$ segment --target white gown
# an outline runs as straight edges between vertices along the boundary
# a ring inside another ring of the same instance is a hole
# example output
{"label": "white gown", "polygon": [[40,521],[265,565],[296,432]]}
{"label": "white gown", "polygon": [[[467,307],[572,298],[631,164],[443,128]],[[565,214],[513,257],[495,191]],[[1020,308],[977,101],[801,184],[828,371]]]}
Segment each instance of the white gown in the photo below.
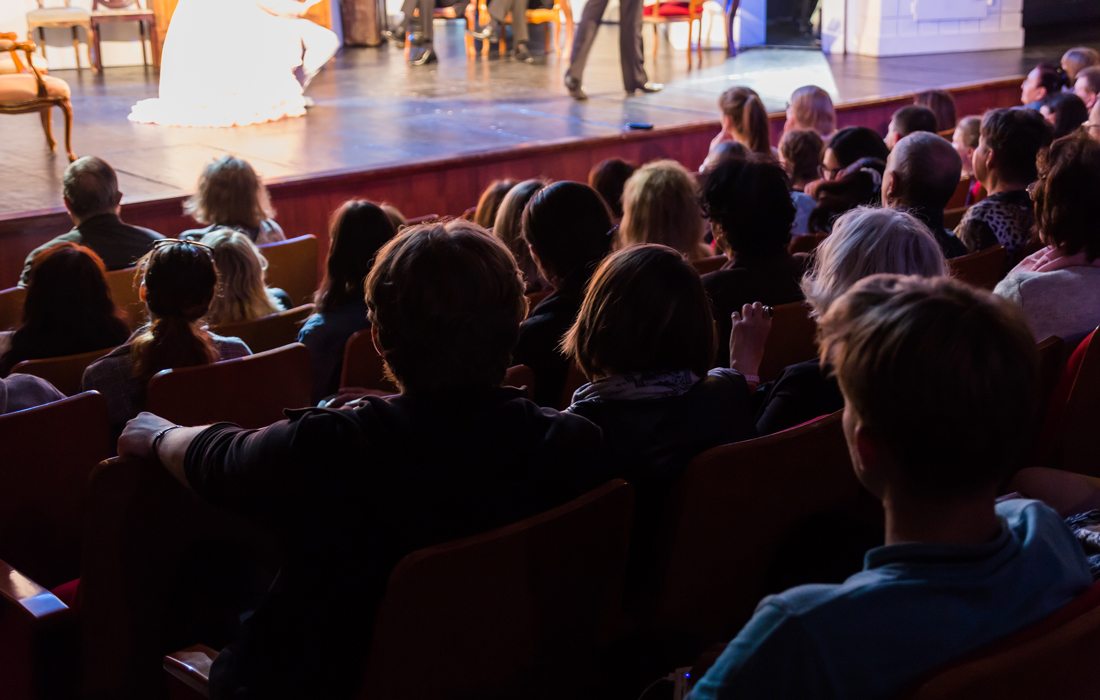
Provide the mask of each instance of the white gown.
{"label": "white gown", "polygon": [[301,85],[294,75],[294,69],[303,64],[303,24],[332,34],[308,20],[275,16],[259,7],[255,0],[180,0],[172,18],[165,41],[161,64],[159,98],[141,100],[132,107],[129,119],[136,122],[178,126],[221,127],[253,124],[305,115],[305,104]]}

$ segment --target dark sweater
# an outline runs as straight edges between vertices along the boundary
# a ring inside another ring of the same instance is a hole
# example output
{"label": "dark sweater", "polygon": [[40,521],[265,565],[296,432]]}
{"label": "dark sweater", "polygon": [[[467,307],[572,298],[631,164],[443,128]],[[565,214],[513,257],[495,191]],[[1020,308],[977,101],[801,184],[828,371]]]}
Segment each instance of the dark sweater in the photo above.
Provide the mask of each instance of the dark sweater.
{"label": "dark sweater", "polygon": [[760,435],[765,435],[796,426],[820,416],[827,415],[843,408],[844,401],[837,382],[830,372],[821,368],[818,360],[811,360],[788,366],[775,381],[761,386],[757,393],[760,403],[757,413],[756,432]]}
{"label": "dark sweater", "polygon": [[133,266],[142,256],[150,250],[155,242],[163,238],[161,234],[146,228],[130,225],[122,222],[116,214],[110,213],[94,216],[86,220],[67,233],[61,235],[34,249],[26,258],[19,283],[24,286],[28,280],[31,265],[35,257],[44,250],[60,243],[70,242],[90,248],[101,258],[108,270],[122,269]]}
{"label": "dark sweater", "polygon": [[520,327],[519,339],[513,357],[513,364],[528,365],[535,375],[534,399],[540,406],[555,407],[560,405],[570,361],[559,350],[562,337],[574,323],[582,301],[589,276],[588,270],[566,279],[550,294],[537,304]]}
{"label": "dark sweater", "polygon": [[213,425],[192,442],[184,463],[189,484],[202,498],[265,522],[283,541],[285,564],[267,597],[245,624],[242,636],[214,665],[211,697],[350,698],[360,680],[375,613],[391,570],[402,557],[419,548],[498,527],[553,507],[600,483],[600,430],[582,418],[538,407],[516,390],[500,388],[477,395],[468,392],[421,397],[368,397],[360,408],[340,410],[309,409],[290,413],[290,418],[258,431],[242,430],[226,424]]}

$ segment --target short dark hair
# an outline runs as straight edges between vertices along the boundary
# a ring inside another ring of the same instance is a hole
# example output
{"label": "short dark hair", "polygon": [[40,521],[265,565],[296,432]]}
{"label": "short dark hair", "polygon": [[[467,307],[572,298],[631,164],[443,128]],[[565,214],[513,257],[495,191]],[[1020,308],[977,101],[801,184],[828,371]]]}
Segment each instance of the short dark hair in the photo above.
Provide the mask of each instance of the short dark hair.
{"label": "short dark hair", "polygon": [[914,104],[926,107],[932,111],[936,118],[937,131],[944,131],[955,128],[957,124],[957,113],[955,101],[951,93],[945,90],[934,89],[921,92],[914,97]]}
{"label": "short dark hair", "polygon": [[953,279],[876,275],[861,280],[832,304],[820,322],[821,358],[833,368],[847,404],[868,431],[884,443],[900,467],[904,489],[922,497],[969,496],[1002,483],[1016,469],[1027,450],[1028,431],[1019,428],[1033,423],[1037,409],[1038,369],[1036,345],[1020,310],[997,296]]}
{"label": "short dark hair", "polygon": [[499,386],[509,365],[527,307],[521,277],[514,260],[504,244],[472,222],[459,219],[444,223],[422,224],[405,229],[383,247],[365,283],[369,318],[375,329],[388,373],[404,391],[422,393],[445,391],[480,390]]}
{"label": "short dark hair", "polygon": [[808,182],[820,178],[822,159],[824,148],[824,142],[817,132],[809,130],[791,130],[782,135],[779,145],[780,156],[789,164],[791,178],[797,182]]}
{"label": "short dark hair", "polygon": [[1057,247],[1070,255],[1084,251],[1089,262],[1100,257],[1100,227],[1096,226],[1095,205],[1096,192],[1100,192],[1100,143],[1090,138],[1083,131],[1054,141],[1045,157],[1040,159],[1039,179],[1033,195],[1037,227],[1043,242]]}
{"label": "short dark hair", "polygon": [[120,197],[117,176],[113,168],[102,159],[92,156],[86,156],[75,161],[66,168],[63,177],[63,196],[71,213],[76,216],[83,218],[93,215],[112,211],[118,204]]}
{"label": "short dark hair", "polygon": [[885,161],[889,154],[889,150],[881,136],[870,128],[860,126],[858,127],[847,127],[838,131],[830,140],[827,149],[832,150],[841,168],[845,168],[863,158],[868,157]]}
{"label": "short dark hair", "polygon": [[896,194],[903,205],[907,207],[942,212],[958,187],[961,175],[962,161],[951,143],[934,133],[918,132],[908,135],[897,142],[890,158],[896,178],[900,178],[901,188]]}
{"label": "short dark hair", "polygon": [[756,158],[746,160],[734,159],[723,160],[707,175],[702,185],[701,202],[705,217],[720,226],[725,243],[732,251],[751,254],[771,255],[785,251],[790,239],[795,210],[790,195],[788,179],[782,169],[773,162]]}
{"label": "short dark hair", "polygon": [[1076,75],[1077,80],[1084,78],[1090,91],[1100,94],[1100,66],[1093,65],[1082,70]]}
{"label": "short dark hair", "polygon": [[619,158],[611,158],[600,162],[589,171],[588,178],[588,183],[602,198],[615,217],[620,219],[623,215],[622,198],[623,192],[626,182],[637,168],[634,164]]}
{"label": "short dark hair", "polygon": [[578,182],[562,181],[547,186],[536,193],[530,200],[524,210],[521,223],[522,234],[545,275],[560,280],[582,270],[592,271],[611,249],[613,234],[610,215],[604,202],[594,189]]}
{"label": "short dark hair", "polygon": [[1079,129],[1088,118],[1088,109],[1080,98],[1076,94],[1063,92],[1053,96],[1044,105],[1054,117],[1053,124],[1054,138],[1065,136]]}
{"label": "short dark hair", "polygon": [[1043,101],[1044,103],[1064,88],[1068,86],[1068,76],[1061,66],[1050,62],[1041,62],[1034,67],[1038,72],[1038,80],[1039,86],[1045,88],[1046,92],[1046,96]]}
{"label": "short dark hair", "polygon": [[1033,182],[1037,176],[1037,157],[1042,150],[1049,146],[1052,140],[1052,128],[1039,113],[1031,109],[989,109],[982,118],[981,138],[985,140],[986,146],[996,154],[997,168],[1004,179],[1013,182]]}
{"label": "short dark hair", "polygon": [[937,118],[935,112],[924,106],[915,104],[902,107],[894,113],[891,120],[895,127],[895,131],[900,138],[916,132],[928,132],[935,133],[939,131]]}
{"label": "short dark hair", "polygon": [[710,369],[715,355],[714,325],[706,295],[698,273],[678,251],[663,245],[641,244],[622,249],[605,259],[594,274],[575,322],[562,341],[564,353],[575,359],[589,378],[630,373],[690,370],[703,377]]}
{"label": "short dark hair", "polygon": [[499,179],[491,182],[482,193],[477,203],[472,220],[480,226],[487,229],[493,227],[498,210],[506,194],[517,184],[515,180],[509,179]]}

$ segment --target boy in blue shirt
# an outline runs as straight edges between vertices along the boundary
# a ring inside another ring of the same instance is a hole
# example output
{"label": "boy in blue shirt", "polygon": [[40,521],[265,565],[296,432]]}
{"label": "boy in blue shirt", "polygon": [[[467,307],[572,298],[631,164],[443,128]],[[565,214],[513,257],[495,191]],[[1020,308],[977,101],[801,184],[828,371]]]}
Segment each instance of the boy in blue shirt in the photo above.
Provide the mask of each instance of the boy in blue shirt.
{"label": "boy in blue shirt", "polygon": [[1083,552],[1055,511],[1036,501],[1015,500],[994,504],[999,489],[1017,465],[1033,421],[1038,375],[1035,343],[1018,310],[989,294],[953,280],[879,275],[864,279],[833,304],[821,321],[821,358],[833,367],[845,398],[844,431],[858,479],[882,502],[885,512],[886,545],[867,552],[864,569],[841,584],[803,586],[763,599],[756,613],[692,691],[694,700],[725,698],[892,698],[944,665],[1051,614],[1087,588],[1092,581]]}

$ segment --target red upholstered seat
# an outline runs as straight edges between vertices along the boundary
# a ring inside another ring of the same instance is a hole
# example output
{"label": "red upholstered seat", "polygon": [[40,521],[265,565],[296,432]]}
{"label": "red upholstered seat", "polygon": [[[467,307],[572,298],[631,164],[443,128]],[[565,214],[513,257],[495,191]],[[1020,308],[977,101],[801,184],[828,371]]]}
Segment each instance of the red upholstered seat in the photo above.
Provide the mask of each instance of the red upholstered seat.
{"label": "red upholstered seat", "polygon": [[665,3],[663,2],[659,5],[653,5],[645,6],[643,10],[643,15],[650,17],[656,16],[659,17],[687,17],[690,13],[688,3]]}

